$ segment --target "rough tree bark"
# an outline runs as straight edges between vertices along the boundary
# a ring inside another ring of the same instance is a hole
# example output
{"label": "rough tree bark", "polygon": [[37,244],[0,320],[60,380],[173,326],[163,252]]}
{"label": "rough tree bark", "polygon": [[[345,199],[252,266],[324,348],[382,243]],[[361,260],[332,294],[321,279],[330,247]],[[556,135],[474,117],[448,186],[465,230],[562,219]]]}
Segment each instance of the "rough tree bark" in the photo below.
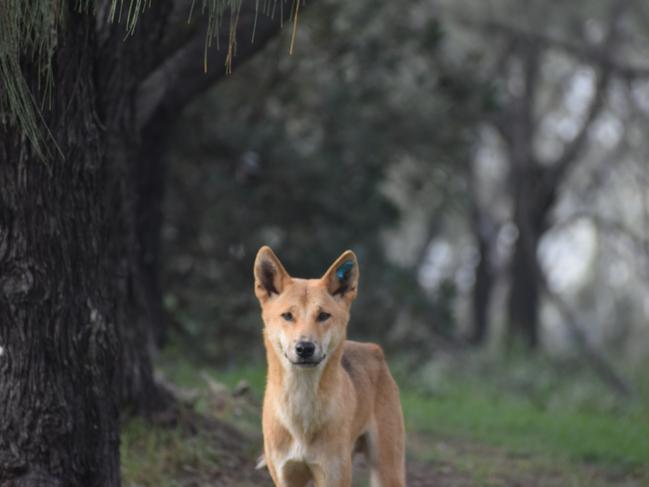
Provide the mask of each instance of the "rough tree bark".
{"label": "rough tree bark", "polygon": [[[116,263],[112,245],[114,225],[118,218],[112,196],[117,180],[106,157],[93,66],[93,50],[96,45],[94,18],[69,7],[67,27],[60,30],[53,66],[58,96],[53,97],[51,109],[43,114],[62,153],[62,157],[50,146],[53,156],[46,161],[40,160],[16,129],[3,124],[0,139],[0,376],[0,485],[19,487],[48,486],[119,486],[117,382],[120,349],[116,321],[117,292],[113,275]],[[26,78],[36,93],[39,74],[37,68],[26,66]]]}
{"label": "rough tree bark", "polygon": [[[51,157],[43,162],[17,128],[3,118],[0,125],[0,486],[119,486],[118,417],[119,406],[146,413],[155,408],[158,397],[147,347],[156,311],[145,310],[148,301],[160,306],[156,277],[151,275],[159,242],[161,187],[162,176],[156,163],[137,164],[139,154],[153,154],[159,162],[161,151],[144,151],[160,141],[142,142],[141,136],[148,137],[136,98],[150,78],[164,81],[164,96],[148,106],[150,116],[164,103],[180,108],[219,77],[201,75],[202,57],[184,61],[193,74],[170,84],[163,74],[176,67],[166,62],[185,47],[204,41],[204,30],[176,36],[174,44],[154,43],[155,37],[172,30],[166,22],[170,15],[190,3],[158,0],[142,15],[136,35],[125,40],[123,26],[111,25],[76,10],[75,2],[65,3],[66,22],[60,29],[52,62],[56,95],[42,116],[61,152],[51,146]],[[260,18],[258,26],[264,34],[257,45],[242,41],[238,62],[260,49],[279,29],[280,21]],[[24,75],[33,92],[38,93],[40,69],[24,60]],[[102,12],[108,4],[101,1],[96,8]],[[155,203],[151,214],[149,198]]]}

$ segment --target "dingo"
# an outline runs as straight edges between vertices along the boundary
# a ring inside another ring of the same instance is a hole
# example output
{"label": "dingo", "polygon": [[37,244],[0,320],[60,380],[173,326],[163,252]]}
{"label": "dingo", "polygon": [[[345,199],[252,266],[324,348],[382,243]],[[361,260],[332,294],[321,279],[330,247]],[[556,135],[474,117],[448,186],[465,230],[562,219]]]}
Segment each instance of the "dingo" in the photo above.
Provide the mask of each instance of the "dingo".
{"label": "dingo", "polygon": [[354,252],[345,251],[320,279],[300,279],[290,277],[279,260],[269,247],[264,246],[258,252],[254,267],[255,293],[261,304],[264,326],[264,342],[267,354],[268,372],[263,408],[264,457],[275,485],[281,487],[302,487],[313,479],[317,487],[350,487],[352,474],[352,455],[358,451],[365,452],[371,471],[372,485],[379,487],[403,487],[405,483],[404,452],[405,444],[403,418],[397,385],[391,375],[380,347],[374,344],[346,341],[346,331],[351,303],[356,296],[359,277],[358,263]]}

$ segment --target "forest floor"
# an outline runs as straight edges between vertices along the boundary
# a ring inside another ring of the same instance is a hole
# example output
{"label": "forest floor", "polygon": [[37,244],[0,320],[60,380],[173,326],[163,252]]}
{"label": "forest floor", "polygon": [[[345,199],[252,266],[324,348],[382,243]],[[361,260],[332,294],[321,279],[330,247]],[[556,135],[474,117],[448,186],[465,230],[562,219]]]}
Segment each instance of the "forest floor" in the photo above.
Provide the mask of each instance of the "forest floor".
{"label": "forest floor", "polygon": [[[605,410],[594,409],[586,393],[590,407],[541,404],[537,389],[526,391],[525,398],[495,390],[490,386],[454,382],[454,386],[433,390],[402,384],[402,400],[406,419],[408,451],[407,456],[408,485],[412,487],[479,486],[648,486],[649,482],[649,414],[643,405],[622,410],[604,400]],[[198,368],[174,358],[161,363],[161,378],[180,399],[182,405],[172,412],[162,414],[151,422],[140,419],[127,420],[122,429],[122,476],[124,487],[273,486],[266,471],[254,469],[262,446],[259,423],[260,400],[263,388],[263,366],[228,370]],[[355,462],[354,487],[367,486],[368,473],[361,458]]]}

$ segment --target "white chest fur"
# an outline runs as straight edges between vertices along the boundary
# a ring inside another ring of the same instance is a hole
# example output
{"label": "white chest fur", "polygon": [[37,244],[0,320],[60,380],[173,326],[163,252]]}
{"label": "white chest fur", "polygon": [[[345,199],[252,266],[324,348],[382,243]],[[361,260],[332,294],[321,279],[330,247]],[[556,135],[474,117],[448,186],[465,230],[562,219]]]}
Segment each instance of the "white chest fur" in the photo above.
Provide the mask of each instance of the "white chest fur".
{"label": "white chest fur", "polygon": [[294,439],[305,440],[318,430],[326,420],[328,399],[319,393],[318,389],[321,375],[321,368],[309,369],[288,370],[284,377],[281,394],[277,398],[274,405],[275,413],[280,422],[288,429]]}

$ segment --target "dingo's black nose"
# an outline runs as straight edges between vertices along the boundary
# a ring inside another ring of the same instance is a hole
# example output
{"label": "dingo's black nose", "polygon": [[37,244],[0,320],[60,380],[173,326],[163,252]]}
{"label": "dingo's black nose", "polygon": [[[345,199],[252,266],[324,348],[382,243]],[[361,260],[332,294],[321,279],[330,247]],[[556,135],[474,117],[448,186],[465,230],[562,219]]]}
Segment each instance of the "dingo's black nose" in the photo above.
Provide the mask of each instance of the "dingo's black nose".
{"label": "dingo's black nose", "polygon": [[312,342],[306,341],[301,341],[296,344],[296,352],[299,357],[303,359],[307,359],[312,357],[315,351],[315,346]]}

